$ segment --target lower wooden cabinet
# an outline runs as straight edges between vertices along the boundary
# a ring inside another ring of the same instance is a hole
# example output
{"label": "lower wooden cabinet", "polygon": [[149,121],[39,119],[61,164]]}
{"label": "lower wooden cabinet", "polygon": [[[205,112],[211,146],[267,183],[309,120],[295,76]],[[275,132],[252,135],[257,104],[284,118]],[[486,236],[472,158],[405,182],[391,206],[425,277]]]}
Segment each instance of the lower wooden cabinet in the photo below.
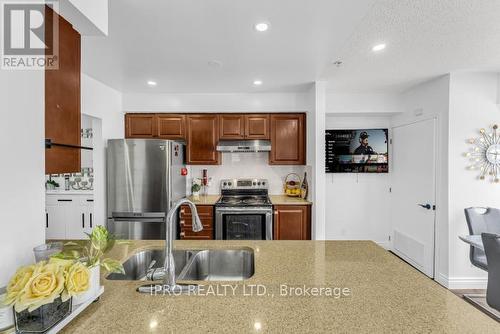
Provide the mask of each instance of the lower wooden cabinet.
{"label": "lower wooden cabinet", "polygon": [[276,205],[274,208],[274,240],[311,240],[311,222],[310,205]]}
{"label": "lower wooden cabinet", "polygon": [[214,240],[214,207],[210,205],[197,205],[197,211],[203,226],[203,230],[199,232],[192,232],[192,215],[189,206],[183,205],[180,210],[179,215],[179,224],[180,230],[179,235],[182,240]]}
{"label": "lower wooden cabinet", "polygon": [[46,232],[46,239],[66,239],[71,240],[86,239],[89,237],[84,233],[91,233],[92,229],[96,223],[94,215],[93,197],[88,195],[47,195],[46,202],[45,222]]}

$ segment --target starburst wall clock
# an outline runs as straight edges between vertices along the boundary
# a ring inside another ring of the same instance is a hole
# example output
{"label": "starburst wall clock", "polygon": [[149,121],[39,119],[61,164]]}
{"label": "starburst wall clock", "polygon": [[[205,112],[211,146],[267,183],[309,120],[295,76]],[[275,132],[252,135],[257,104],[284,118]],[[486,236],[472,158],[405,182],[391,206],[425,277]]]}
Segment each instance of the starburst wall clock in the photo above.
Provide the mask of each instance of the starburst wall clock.
{"label": "starburst wall clock", "polygon": [[488,179],[495,183],[499,183],[500,171],[500,139],[498,131],[498,125],[494,124],[490,132],[488,132],[484,129],[480,129],[480,137],[470,139],[469,142],[472,146],[468,152],[464,155],[470,160],[469,170],[478,170],[479,174],[478,179],[483,180]]}

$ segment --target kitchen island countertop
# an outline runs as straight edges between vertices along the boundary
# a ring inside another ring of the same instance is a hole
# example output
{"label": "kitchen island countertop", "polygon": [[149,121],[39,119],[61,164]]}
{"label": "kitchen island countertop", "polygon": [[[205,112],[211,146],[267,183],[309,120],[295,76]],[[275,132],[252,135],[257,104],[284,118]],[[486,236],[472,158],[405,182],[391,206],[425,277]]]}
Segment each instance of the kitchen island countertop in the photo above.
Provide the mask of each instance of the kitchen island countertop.
{"label": "kitchen island countertop", "polygon": [[[374,243],[369,241],[175,241],[175,249],[225,249],[252,248],[255,256],[255,274],[249,279],[242,282],[214,282],[209,286],[205,283],[202,295],[158,296],[136,293],[136,288],[146,282],[122,281],[109,281],[101,277],[105,292],[99,301],[93,304],[63,330],[67,333],[134,333],[157,332],[180,333],[242,333],[253,332],[288,333],[297,332],[360,333],[399,333],[403,332],[450,333],[499,333],[500,324],[479,311],[463,300]],[[113,258],[123,261],[140,250],[163,247],[163,241],[133,241],[128,244],[116,246],[109,254]],[[335,294],[315,296],[304,292],[308,289],[319,288],[334,290]],[[258,290],[251,285],[265,287]]]}

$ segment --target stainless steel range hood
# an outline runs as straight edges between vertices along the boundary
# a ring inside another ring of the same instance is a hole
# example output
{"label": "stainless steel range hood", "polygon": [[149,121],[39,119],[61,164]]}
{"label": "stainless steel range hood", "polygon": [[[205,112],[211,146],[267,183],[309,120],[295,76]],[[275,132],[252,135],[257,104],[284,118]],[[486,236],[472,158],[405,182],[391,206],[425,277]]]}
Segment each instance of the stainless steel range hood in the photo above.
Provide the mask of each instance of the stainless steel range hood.
{"label": "stainless steel range hood", "polygon": [[228,140],[220,141],[216,149],[220,152],[267,152],[271,151],[271,142],[268,140],[246,140],[242,141]]}

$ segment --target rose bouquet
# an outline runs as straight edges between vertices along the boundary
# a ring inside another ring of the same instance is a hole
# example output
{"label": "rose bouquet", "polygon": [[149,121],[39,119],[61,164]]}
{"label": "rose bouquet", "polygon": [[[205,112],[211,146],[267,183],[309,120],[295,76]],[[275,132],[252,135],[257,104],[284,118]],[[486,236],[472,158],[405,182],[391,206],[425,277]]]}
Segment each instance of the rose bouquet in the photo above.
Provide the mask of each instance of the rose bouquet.
{"label": "rose bouquet", "polygon": [[4,302],[7,305],[13,305],[16,312],[21,312],[25,310],[32,312],[42,306],[54,302],[59,296],[64,303],[72,297],[85,292],[89,289],[90,275],[89,269],[86,266],[79,262],[67,260],[52,259],[48,262],[42,261],[36,264],[22,267],[18,269],[8,284],[7,289],[7,293]]}

